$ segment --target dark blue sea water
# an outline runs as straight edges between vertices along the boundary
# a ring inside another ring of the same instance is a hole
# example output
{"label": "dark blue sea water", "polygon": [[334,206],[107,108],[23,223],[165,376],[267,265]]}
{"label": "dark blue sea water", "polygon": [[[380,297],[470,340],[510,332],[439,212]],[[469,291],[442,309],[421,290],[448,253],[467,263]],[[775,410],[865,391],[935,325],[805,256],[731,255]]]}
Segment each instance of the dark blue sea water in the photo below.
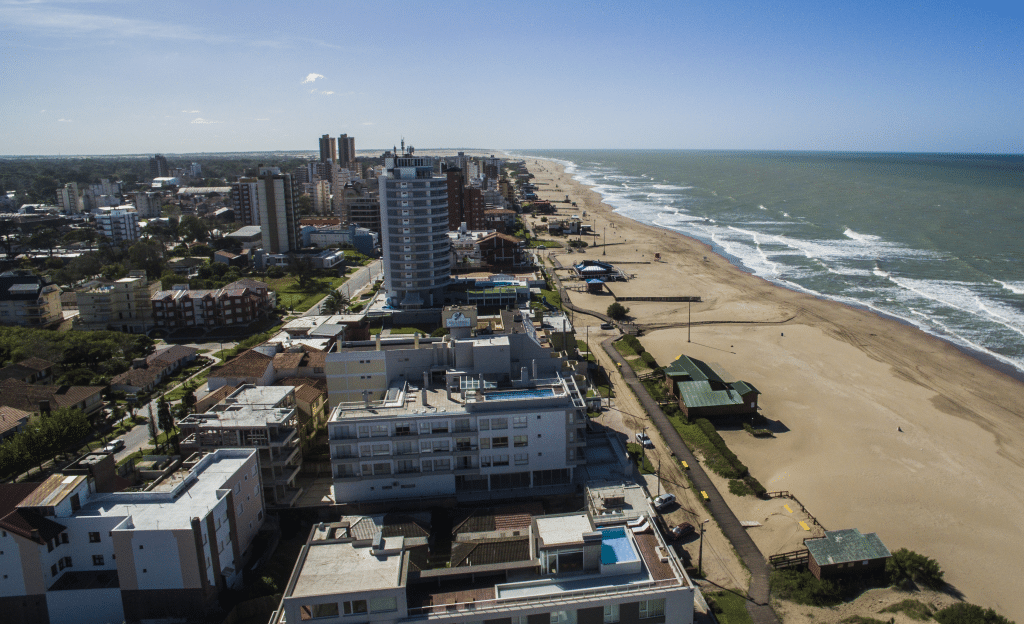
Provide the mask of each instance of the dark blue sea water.
{"label": "dark blue sea water", "polygon": [[558,151],[544,150],[519,153],[559,161],[578,180],[593,187],[616,212],[636,220],[674,230],[708,243],[743,268],[779,285],[893,315],[962,347],[985,354],[1024,373],[1024,156],[982,155],[610,150]]}

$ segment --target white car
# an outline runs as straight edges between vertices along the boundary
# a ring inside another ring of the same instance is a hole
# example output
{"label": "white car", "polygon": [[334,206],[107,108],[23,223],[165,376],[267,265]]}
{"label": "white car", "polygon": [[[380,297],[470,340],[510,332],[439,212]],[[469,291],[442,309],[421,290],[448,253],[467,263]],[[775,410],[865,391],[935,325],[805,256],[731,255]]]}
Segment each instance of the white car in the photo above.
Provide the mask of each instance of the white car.
{"label": "white car", "polygon": [[652,503],[655,509],[660,512],[660,511],[676,502],[675,494],[667,493],[653,499]]}
{"label": "white car", "polygon": [[638,443],[647,448],[654,448],[653,443],[649,437],[646,433],[641,432],[636,434],[637,443]]}
{"label": "white car", "polygon": [[103,451],[113,453],[115,453],[125,448],[125,442],[121,439],[115,439],[103,447]]}

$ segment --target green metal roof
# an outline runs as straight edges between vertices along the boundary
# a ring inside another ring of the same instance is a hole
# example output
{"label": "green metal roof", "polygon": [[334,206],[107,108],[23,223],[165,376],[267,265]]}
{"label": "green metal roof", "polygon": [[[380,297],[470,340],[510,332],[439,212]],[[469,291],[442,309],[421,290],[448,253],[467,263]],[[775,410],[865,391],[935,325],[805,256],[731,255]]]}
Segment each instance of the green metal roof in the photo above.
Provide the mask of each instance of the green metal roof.
{"label": "green metal roof", "polygon": [[743,381],[738,381],[730,384],[735,391],[742,395],[752,392],[758,394],[762,394],[753,385],[747,382]]}
{"label": "green metal roof", "polygon": [[734,390],[728,388],[721,390],[714,390],[708,381],[685,381],[676,383],[686,408],[723,406],[734,405],[740,405],[744,403],[741,395]]}
{"label": "green metal roof", "polygon": [[742,381],[727,383],[704,362],[682,355],[663,369],[667,377],[676,382],[679,393],[687,407],[708,407],[732,405],[740,405],[744,403],[742,396],[752,391],[761,394],[753,385]]}
{"label": "green metal roof", "polygon": [[824,537],[816,539],[808,539],[805,544],[810,554],[819,565],[828,565],[863,561],[890,557],[891,553],[884,545],[875,533],[861,534],[858,529],[847,529],[835,531],[826,531]]}

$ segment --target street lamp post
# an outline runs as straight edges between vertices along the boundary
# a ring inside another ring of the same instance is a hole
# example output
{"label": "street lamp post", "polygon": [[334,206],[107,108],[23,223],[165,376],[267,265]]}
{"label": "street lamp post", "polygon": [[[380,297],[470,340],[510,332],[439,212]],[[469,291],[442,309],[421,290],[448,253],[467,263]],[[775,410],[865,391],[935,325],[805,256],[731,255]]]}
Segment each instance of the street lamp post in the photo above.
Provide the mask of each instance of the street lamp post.
{"label": "street lamp post", "polygon": [[602,255],[606,256],[607,242],[607,224],[606,224],[604,229],[603,246],[603,251]]}
{"label": "street lamp post", "polygon": [[710,520],[710,519],[706,519],[700,523],[701,530],[700,535],[699,557],[698,564],[698,574],[703,577],[702,563],[703,543],[703,539],[705,530],[704,527]]}
{"label": "street lamp post", "polygon": [[687,326],[688,332],[687,331],[688,339],[688,344],[690,341],[691,318],[691,312],[690,314],[691,306],[691,302],[688,298],[688,322]]}

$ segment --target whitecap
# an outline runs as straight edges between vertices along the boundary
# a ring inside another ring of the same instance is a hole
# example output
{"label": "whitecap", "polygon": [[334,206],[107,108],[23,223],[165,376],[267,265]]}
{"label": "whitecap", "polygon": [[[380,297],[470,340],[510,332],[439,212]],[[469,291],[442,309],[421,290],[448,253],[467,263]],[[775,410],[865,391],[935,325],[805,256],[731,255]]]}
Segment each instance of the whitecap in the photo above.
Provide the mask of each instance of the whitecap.
{"label": "whitecap", "polygon": [[847,228],[843,231],[844,235],[853,240],[864,242],[873,242],[882,240],[881,237],[876,236],[872,235],[861,234],[856,232],[849,228]]}
{"label": "whitecap", "polygon": [[1024,282],[1006,282],[999,280],[993,280],[1005,289],[1015,294],[1024,294]]}

